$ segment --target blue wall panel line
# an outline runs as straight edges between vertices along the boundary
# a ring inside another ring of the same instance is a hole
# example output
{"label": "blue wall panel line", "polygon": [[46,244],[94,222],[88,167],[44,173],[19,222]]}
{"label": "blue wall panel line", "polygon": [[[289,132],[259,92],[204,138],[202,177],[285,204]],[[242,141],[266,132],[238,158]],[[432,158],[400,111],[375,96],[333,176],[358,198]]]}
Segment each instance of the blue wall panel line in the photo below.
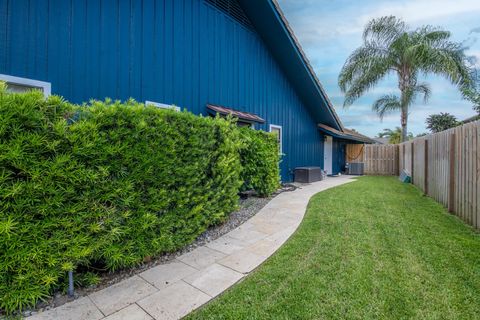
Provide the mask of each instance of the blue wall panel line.
{"label": "blue wall panel line", "polygon": [[63,96],[68,100],[77,103],[109,97],[113,99],[125,100],[131,97],[141,102],[148,100],[169,104],[175,104],[194,113],[207,115],[206,104],[211,103],[258,114],[266,120],[265,124],[256,126],[257,129],[268,130],[270,124],[281,125],[283,129],[283,151],[285,155],[280,166],[283,180],[291,180],[293,168],[300,166],[323,166],[323,136],[317,129],[317,124],[305,107],[287,77],[258,34],[202,0],[35,0],[5,0],[0,3],[0,73],[52,82],[52,92]]}

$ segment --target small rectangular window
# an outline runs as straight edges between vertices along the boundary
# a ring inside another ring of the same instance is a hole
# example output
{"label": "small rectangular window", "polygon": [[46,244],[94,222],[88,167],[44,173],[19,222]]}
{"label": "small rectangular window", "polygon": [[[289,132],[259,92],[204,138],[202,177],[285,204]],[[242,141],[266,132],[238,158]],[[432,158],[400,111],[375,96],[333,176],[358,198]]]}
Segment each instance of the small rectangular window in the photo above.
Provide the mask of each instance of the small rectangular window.
{"label": "small rectangular window", "polygon": [[18,77],[2,74],[0,74],[0,80],[6,83],[7,87],[7,91],[17,93],[26,92],[34,89],[43,92],[44,96],[47,97],[51,95],[51,83],[47,82],[41,81],[25,78]]}
{"label": "small rectangular window", "polygon": [[249,127],[254,129],[255,128],[254,123],[240,120],[237,120],[237,126],[242,127]]}
{"label": "small rectangular window", "polygon": [[180,107],[178,107],[174,105],[169,105],[161,103],[149,101],[147,100],[145,103],[146,106],[153,106],[158,108],[167,109],[171,109],[175,111],[179,112],[181,111]]}
{"label": "small rectangular window", "polygon": [[283,142],[282,131],[282,127],[278,125],[272,125],[271,123],[270,128],[270,132],[275,134],[277,138],[279,146],[279,153],[282,154],[283,152]]}

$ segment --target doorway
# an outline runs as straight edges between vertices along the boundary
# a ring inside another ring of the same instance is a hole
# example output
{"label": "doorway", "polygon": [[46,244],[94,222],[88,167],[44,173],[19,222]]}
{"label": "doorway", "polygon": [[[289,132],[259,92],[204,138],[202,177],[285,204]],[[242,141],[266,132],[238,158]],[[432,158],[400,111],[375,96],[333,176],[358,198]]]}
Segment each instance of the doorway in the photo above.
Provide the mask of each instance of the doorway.
{"label": "doorway", "polygon": [[332,165],[333,165],[332,161],[333,147],[333,137],[331,136],[326,136],[326,138],[324,142],[324,169],[327,173],[327,175],[332,175],[333,170]]}

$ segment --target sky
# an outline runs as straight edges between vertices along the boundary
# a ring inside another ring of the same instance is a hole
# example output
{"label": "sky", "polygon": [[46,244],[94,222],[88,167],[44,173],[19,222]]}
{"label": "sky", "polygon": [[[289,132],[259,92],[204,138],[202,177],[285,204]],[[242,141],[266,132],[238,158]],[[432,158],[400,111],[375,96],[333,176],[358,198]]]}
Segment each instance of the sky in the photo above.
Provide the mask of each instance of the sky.
{"label": "sky", "polygon": [[[388,15],[394,15],[404,20],[413,29],[427,24],[440,27],[452,33],[452,40],[462,43],[466,49],[466,54],[476,58],[476,64],[480,68],[480,0],[299,0],[279,0],[280,5],[320,80],[344,124],[348,128],[352,128],[366,135],[375,136],[385,128],[394,128],[400,125],[400,113],[395,113],[385,116],[382,122],[371,109],[373,102],[384,94],[399,94],[396,78],[392,75],[384,79],[373,89],[347,109],[343,108],[344,97],[338,86],[338,76],[343,65],[350,53],[362,44],[362,32],[365,25],[370,19]],[[445,112],[455,115],[459,120],[475,115],[470,102],[463,100],[456,87],[440,77],[429,76],[422,79],[431,85],[432,95],[427,105],[420,98],[410,109],[408,131],[416,135],[427,132],[425,121],[430,114]]]}

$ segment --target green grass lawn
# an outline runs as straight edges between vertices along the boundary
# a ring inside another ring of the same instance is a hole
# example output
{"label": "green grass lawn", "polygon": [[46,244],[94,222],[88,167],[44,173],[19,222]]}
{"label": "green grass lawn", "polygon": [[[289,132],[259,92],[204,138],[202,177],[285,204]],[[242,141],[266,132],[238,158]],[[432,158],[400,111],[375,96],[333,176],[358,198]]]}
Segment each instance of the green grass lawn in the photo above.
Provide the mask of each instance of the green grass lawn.
{"label": "green grass lawn", "polygon": [[325,191],[313,197],[303,222],[291,239],[272,257],[244,281],[188,317],[190,319],[480,319],[480,235],[451,215],[440,205],[423,195],[414,186],[400,183],[397,179],[388,177],[362,177],[356,182]]}

